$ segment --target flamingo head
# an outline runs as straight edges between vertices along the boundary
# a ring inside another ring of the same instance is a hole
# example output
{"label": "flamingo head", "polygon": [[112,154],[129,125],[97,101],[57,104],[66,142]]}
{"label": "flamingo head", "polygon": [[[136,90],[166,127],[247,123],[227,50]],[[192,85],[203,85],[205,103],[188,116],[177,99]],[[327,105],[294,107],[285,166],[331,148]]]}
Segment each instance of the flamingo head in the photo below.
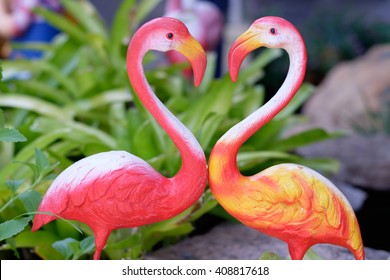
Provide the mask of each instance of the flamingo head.
{"label": "flamingo head", "polygon": [[162,18],[157,18],[143,25],[136,33],[141,33],[140,39],[146,48],[146,50],[154,50],[163,52],[172,51],[177,51],[186,57],[189,61],[193,70],[195,86],[199,86],[203,78],[207,62],[205,51],[200,44],[190,33],[185,25],[179,20],[167,17],[160,17]]}
{"label": "flamingo head", "polygon": [[268,16],[256,20],[250,27],[249,29],[236,39],[229,51],[228,63],[231,79],[236,82],[238,74],[242,62],[250,52],[260,47],[275,48],[281,48],[289,52],[298,47],[304,47],[303,40],[298,30],[289,22],[283,18],[272,16]]}

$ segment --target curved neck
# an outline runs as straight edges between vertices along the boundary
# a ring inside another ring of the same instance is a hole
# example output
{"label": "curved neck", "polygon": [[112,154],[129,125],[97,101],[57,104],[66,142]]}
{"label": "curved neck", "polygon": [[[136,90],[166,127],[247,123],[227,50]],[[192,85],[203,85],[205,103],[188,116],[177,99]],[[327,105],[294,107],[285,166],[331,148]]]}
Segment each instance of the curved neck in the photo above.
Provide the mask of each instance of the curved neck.
{"label": "curved neck", "polygon": [[181,155],[182,161],[182,166],[176,175],[172,178],[172,182],[180,181],[184,182],[197,179],[205,176],[206,168],[206,159],[203,151],[200,145],[194,136],[163,104],[156,96],[153,92],[146,79],[142,64],[145,53],[151,49],[146,42],[142,41],[141,35],[136,38],[133,38],[130,44],[127,59],[127,68],[129,78],[134,90],[147,110],[148,110],[167,133],[177,147]]}
{"label": "curved neck", "polygon": [[281,87],[273,97],[265,104],[239,123],[234,126],[221,137],[214,148],[215,152],[221,155],[225,154],[226,155],[224,162],[228,165],[227,170],[235,170],[235,173],[239,173],[236,160],[237,155],[240,148],[247,140],[263,126],[276,116],[290,101],[294,96],[298,90],[304,78],[307,60],[305,46],[303,42],[294,46],[294,49],[286,49],[289,56],[290,64],[287,76]]}

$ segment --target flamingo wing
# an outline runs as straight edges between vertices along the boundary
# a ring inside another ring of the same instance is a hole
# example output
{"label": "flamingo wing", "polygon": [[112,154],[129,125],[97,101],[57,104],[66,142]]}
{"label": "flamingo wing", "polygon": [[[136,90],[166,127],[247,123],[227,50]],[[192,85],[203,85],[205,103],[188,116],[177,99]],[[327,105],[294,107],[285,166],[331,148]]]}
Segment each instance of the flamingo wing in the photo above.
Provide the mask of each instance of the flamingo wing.
{"label": "flamingo wing", "polygon": [[[167,179],[157,172],[147,163],[141,159],[124,151],[111,151],[93,155],[76,162],[61,173],[53,182],[39,206],[38,212],[50,212],[65,218],[83,221],[89,224],[101,222],[110,223],[118,224],[119,220],[114,222],[114,212],[118,211],[130,218],[121,223],[130,223],[131,218],[142,209],[147,212],[147,208],[153,201],[166,194],[166,189],[162,187],[162,181]],[[36,214],[33,230],[57,218],[55,216]]]}
{"label": "flamingo wing", "polygon": [[233,194],[226,203],[228,204],[227,210],[240,220],[249,226],[256,228],[270,228],[280,230],[286,229],[286,227],[304,230],[314,231],[321,226],[336,229],[342,227],[342,220],[346,211],[354,213],[353,211],[342,193],[328,180],[317,172],[305,167],[293,164],[280,164],[271,167],[261,172],[242,181],[240,189],[236,190],[241,194]]}

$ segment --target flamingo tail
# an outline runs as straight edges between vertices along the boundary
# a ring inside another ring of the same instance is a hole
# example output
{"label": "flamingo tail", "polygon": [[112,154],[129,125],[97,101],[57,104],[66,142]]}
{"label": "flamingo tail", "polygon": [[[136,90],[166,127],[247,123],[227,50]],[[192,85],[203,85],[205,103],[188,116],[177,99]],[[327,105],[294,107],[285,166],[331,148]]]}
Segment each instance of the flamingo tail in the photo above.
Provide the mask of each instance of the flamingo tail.
{"label": "flamingo tail", "polygon": [[33,232],[38,230],[43,226],[48,223],[56,219],[57,219],[57,217],[50,214],[36,214],[36,216],[34,217],[32,229]]}

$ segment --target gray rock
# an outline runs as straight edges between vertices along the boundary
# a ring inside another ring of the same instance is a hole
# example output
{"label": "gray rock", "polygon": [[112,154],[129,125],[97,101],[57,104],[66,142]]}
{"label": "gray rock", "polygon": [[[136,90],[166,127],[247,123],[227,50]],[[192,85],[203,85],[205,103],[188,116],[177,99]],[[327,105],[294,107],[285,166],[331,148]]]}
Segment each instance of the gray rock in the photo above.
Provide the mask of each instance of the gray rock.
{"label": "gray rock", "polygon": [[352,185],[366,188],[370,188],[378,190],[390,190],[390,137],[383,134],[377,134],[372,136],[352,135],[318,143],[299,149],[298,153],[305,157],[327,157],[334,158],[340,161],[341,165],[340,173],[336,174],[336,179]]}
{"label": "gray rock", "polygon": [[309,116],[312,123],[311,126],[324,128],[331,131],[341,130],[354,131],[354,127],[358,126],[362,129],[373,129],[378,124],[375,124],[371,114],[373,112],[380,112],[386,109],[384,106],[388,105],[390,94],[390,80],[388,74],[390,71],[390,44],[386,45],[376,46],[369,50],[367,54],[352,61],[340,63],[333,68],[327,75],[314,94],[306,103],[302,111],[305,115]]}
{"label": "gray rock", "polygon": [[[259,258],[265,251],[271,251],[284,258],[288,257],[288,251],[286,243],[249,228],[241,224],[224,223],[215,227],[209,232],[205,234],[189,238],[173,246],[161,249],[146,257],[148,259],[176,259],[180,260],[184,259],[207,260],[211,260],[215,259],[220,260],[253,260]],[[319,244],[312,247],[313,251],[319,255],[322,259],[328,259],[341,260],[354,259],[352,254],[346,249],[341,247],[327,244]],[[366,255],[366,259],[375,260],[386,259],[390,257],[390,252],[368,248],[365,248]]]}

